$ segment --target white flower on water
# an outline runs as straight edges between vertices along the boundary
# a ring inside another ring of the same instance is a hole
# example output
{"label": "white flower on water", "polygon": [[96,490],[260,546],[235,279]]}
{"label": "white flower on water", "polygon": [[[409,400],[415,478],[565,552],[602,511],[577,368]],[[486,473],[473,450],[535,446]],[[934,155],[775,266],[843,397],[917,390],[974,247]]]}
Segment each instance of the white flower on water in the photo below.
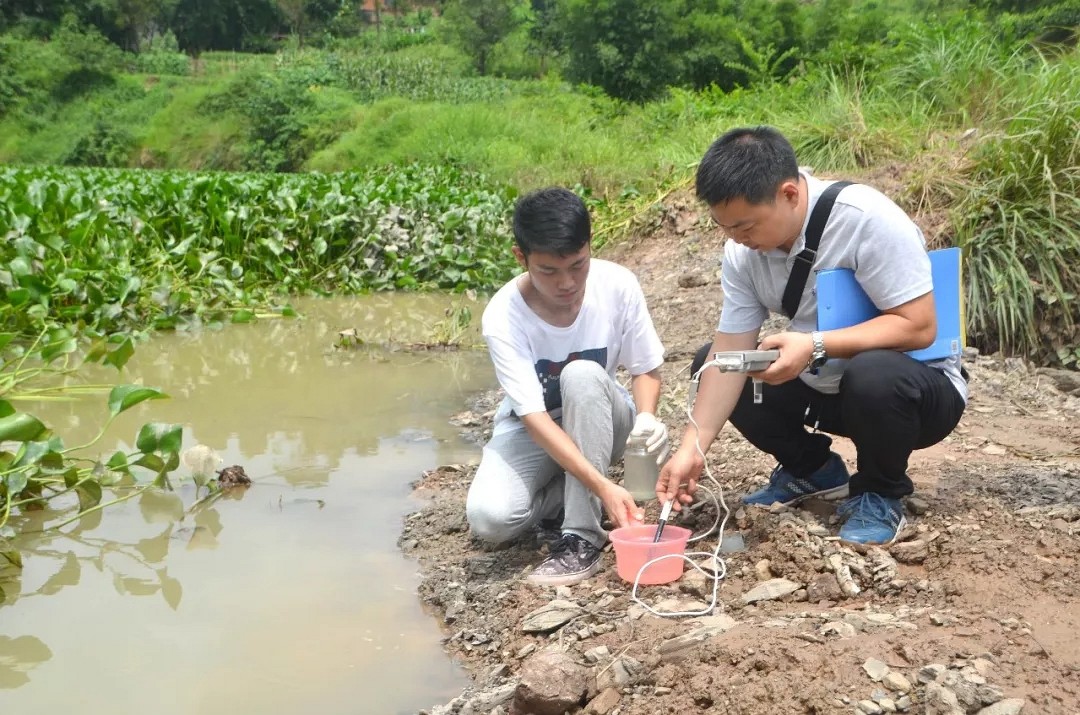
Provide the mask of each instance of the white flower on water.
{"label": "white flower on water", "polygon": [[197,444],[185,451],[182,456],[182,461],[192,472],[192,478],[198,486],[204,486],[211,478],[223,460],[213,449],[205,445]]}

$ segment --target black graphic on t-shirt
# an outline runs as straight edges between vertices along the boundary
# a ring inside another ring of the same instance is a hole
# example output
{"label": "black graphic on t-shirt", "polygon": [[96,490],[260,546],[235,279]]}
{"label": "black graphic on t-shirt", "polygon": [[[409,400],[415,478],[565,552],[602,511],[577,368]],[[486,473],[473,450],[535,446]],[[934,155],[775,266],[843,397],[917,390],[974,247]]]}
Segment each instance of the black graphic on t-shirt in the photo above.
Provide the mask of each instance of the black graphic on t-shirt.
{"label": "black graphic on t-shirt", "polygon": [[576,360],[591,360],[606,369],[607,363],[607,347],[577,351],[569,354],[565,360],[558,362],[545,359],[538,360],[535,365],[538,378],[542,386],[546,410],[550,412],[563,406],[560,385],[560,374],[567,364]]}

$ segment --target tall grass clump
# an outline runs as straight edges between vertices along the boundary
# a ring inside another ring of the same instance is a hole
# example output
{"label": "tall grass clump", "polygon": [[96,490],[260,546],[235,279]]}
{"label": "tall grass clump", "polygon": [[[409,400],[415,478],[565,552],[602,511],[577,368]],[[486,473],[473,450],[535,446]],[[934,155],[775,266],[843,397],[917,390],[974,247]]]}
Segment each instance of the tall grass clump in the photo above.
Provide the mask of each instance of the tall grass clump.
{"label": "tall grass clump", "polygon": [[772,120],[787,132],[801,162],[823,171],[841,171],[867,168],[910,154],[915,146],[924,121],[917,103],[905,106],[886,89],[879,87],[860,70],[846,72],[826,68],[817,76],[807,81],[801,97],[802,108],[787,107]]}
{"label": "tall grass clump", "polygon": [[898,42],[891,61],[880,77],[881,87],[898,98],[925,105],[929,114],[939,121],[955,126],[977,124],[991,117],[1000,116],[998,106],[1008,88],[1007,78],[1022,70],[1029,57],[1024,51],[989,33],[984,25],[971,20],[959,20],[942,27],[921,26],[898,33]]}
{"label": "tall grass clump", "polygon": [[1080,289],[1080,55],[1076,51],[1056,62],[1041,61],[1028,72],[1014,73],[1005,84],[998,112],[1002,119],[976,146],[953,215],[957,244],[964,248],[966,258],[969,323],[977,340],[985,347],[1006,349],[1075,366],[1080,359],[1080,336],[1076,307]]}

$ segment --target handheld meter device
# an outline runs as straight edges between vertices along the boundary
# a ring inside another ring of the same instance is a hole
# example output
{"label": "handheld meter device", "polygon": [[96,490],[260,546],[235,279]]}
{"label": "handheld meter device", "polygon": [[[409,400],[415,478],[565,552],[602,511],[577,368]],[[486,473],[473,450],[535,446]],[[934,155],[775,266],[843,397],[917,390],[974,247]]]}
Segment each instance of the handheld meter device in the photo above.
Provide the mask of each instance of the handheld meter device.
{"label": "handheld meter device", "polygon": [[754,372],[764,370],[779,358],[779,350],[748,350],[746,351],[723,351],[714,353],[715,366],[722,372]]}

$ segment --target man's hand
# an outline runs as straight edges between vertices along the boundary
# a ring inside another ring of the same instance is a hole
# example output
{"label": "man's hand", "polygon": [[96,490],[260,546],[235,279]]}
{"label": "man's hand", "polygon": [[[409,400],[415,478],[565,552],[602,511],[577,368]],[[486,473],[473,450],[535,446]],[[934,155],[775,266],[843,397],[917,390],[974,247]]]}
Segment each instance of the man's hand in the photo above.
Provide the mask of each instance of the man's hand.
{"label": "man's hand", "polygon": [[646,452],[651,455],[655,455],[657,464],[662,464],[669,452],[669,440],[667,428],[662,422],[658,421],[652,413],[642,412],[636,416],[633,428],[627,441],[628,444],[630,439],[645,436]]}
{"label": "man's hand", "polygon": [[612,521],[619,527],[625,527],[641,525],[644,519],[644,513],[637,505],[634,499],[626,489],[609,481],[600,495],[604,507]]}
{"label": "man's hand", "polygon": [[679,511],[683,504],[690,504],[697,490],[697,482],[705,463],[695,451],[691,451],[684,448],[677,451],[661,470],[656,489],[657,496],[661,503],[672,501],[674,510]]}
{"label": "man's hand", "polygon": [[805,370],[813,352],[813,342],[809,333],[784,332],[766,337],[761,341],[759,348],[763,350],[778,349],[781,357],[765,370],[758,372],[748,373],[753,377],[760,379],[769,384],[773,385],[785,383],[796,378]]}

